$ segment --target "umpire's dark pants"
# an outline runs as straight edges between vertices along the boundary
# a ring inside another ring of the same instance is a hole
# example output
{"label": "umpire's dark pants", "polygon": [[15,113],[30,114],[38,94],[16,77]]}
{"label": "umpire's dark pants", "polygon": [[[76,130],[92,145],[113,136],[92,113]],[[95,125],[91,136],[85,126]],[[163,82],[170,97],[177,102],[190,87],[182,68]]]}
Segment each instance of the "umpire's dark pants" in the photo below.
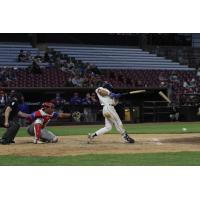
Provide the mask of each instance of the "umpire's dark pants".
{"label": "umpire's dark pants", "polygon": [[8,142],[12,142],[17,134],[18,131],[20,127],[18,120],[13,120],[9,121],[9,127],[7,128],[5,133],[3,134],[2,139],[4,139]]}

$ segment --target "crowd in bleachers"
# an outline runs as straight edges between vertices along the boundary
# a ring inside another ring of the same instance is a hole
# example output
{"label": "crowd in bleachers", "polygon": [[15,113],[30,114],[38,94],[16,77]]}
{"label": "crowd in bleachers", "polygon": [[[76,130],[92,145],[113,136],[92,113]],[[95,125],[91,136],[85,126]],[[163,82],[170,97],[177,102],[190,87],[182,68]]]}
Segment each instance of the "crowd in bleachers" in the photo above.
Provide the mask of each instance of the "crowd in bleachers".
{"label": "crowd in bleachers", "polygon": [[17,80],[16,70],[17,70],[16,68],[12,68],[8,69],[5,67],[4,68],[0,68],[0,87],[6,87],[12,83]]}
{"label": "crowd in bleachers", "polygon": [[[180,92],[184,93],[195,92],[199,92],[200,85],[199,84],[199,71],[184,71],[176,70],[178,71],[166,70],[103,70],[96,72],[91,68],[89,64],[85,65],[83,70],[78,63],[78,66],[74,62],[70,61],[63,71],[63,66],[60,68],[54,67],[45,69],[40,69],[41,73],[36,74],[30,73],[30,68],[20,69],[8,68],[4,68],[0,70],[0,80],[1,86],[18,87],[95,87],[99,86],[102,82],[106,80],[112,83],[114,87],[126,88],[141,87],[155,87],[162,86],[163,82],[168,82],[168,84],[173,83],[173,87],[178,88]],[[171,78],[176,76],[172,73],[175,73],[179,81],[175,81]]]}
{"label": "crowd in bleachers", "polygon": [[[90,63],[84,63],[80,60],[76,60],[76,59],[53,49],[47,49],[42,56],[39,52],[31,56],[31,51],[22,49],[19,53],[18,58],[18,62],[32,62],[31,66],[26,66],[29,68],[4,68],[0,70],[0,86],[5,87],[87,87],[85,88],[92,87],[94,88],[100,86],[103,81],[108,81],[112,83],[114,87],[118,88],[157,87],[167,87],[171,96],[174,101],[179,101],[182,94],[194,94],[199,93],[200,89],[199,78],[200,73],[197,71],[177,70],[143,69],[125,70],[127,69],[115,70],[103,69],[99,70],[96,66]],[[173,57],[173,54],[179,62],[183,64],[188,64],[187,56],[183,56],[187,53],[186,49],[176,48],[175,52],[168,49],[164,51],[159,48],[155,48],[154,51],[160,56]],[[40,63],[48,63],[48,67],[40,67]],[[197,52],[193,50],[193,54],[190,53],[190,57]],[[194,65],[198,67],[198,64]],[[168,55],[166,56],[166,51]]]}
{"label": "crowd in bleachers", "polygon": [[[37,55],[33,57],[29,56],[30,59],[27,59],[27,55],[28,51],[21,50],[18,56],[18,61],[21,62],[31,61],[32,61],[32,65],[28,68],[31,73],[34,74],[44,74],[42,75],[48,79],[50,79],[48,77],[53,75],[49,75],[49,71],[47,70],[42,70],[40,66],[41,61],[42,62],[48,62],[49,64],[50,65],[46,68],[61,70],[65,74],[66,78],[64,85],[62,84],[59,86],[74,87],[95,87],[100,84],[99,83],[101,79],[99,70],[96,66],[89,63],[84,63],[79,60],[74,59],[76,58],[71,58],[52,49],[47,49],[44,54],[44,56]],[[27,72],[25,76],[28,76]],[[57,79],[56,77],[53,79]],[[44,72],[46,73],[41,73]],[[50,86],[51,88],[51,83]]]}

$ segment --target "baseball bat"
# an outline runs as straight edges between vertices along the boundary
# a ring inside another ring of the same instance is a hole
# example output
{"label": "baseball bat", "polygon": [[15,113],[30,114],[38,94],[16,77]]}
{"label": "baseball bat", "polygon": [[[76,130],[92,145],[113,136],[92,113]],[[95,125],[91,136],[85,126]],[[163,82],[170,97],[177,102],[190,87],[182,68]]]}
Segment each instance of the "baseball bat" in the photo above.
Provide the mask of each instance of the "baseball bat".
{"label": "baseball bat", "polygon": [[133,94],[142,93],[146,92],[146,90],[135,90],[137,91],[133,91],[129,92],[129,94]]}
{"label": "baseball bat", "polygon": [[159,91],[159,95],[169,103],[171,103],[171,100],[161,91]]}
{"label": "baseball bat", "polygon": [[142,93],[146,92],[146,90],[134,90],[136,91],[132,91],[125,93],[120,94],[123,96],[131,94],[135,94]]}

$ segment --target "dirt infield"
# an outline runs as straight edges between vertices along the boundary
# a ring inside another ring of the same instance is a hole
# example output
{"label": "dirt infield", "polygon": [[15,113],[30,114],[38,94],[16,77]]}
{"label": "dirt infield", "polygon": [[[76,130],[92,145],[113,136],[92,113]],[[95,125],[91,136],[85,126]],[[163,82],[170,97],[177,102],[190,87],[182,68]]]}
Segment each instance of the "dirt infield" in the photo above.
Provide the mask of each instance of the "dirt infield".
{"label": "dirt infield", "polygon": [[111,135],[107,134],[102,136],[98,138],[91,144],[87,144],[87,136],[70,136],[60,137],[58,143],[54,144],[32,144],[32,137],[20,137],[16,138],[16,143],[9,145],[0,145],[0,155],[8,155],[31,156],[62,156],[71,155],[94,154],[99,154],[112,153],[116,154],[123,153],[138,153],[169,152],[192,151],[200,151],[200,134],[141,134],[133,135],[137,142],[134,144],[124,144],[118,134]]}

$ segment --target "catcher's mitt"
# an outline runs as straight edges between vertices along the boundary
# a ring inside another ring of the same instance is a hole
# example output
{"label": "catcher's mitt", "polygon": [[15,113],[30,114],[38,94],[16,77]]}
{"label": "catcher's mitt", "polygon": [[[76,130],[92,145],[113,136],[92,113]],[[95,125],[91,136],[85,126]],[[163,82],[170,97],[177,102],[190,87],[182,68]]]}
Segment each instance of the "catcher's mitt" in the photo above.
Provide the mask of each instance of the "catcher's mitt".
{"label": "catcher's mitt", "polygon": [[81,117],[81,113],[78,111],[76,111],[72,113],[72,117],[75,121],[79,122]]}

